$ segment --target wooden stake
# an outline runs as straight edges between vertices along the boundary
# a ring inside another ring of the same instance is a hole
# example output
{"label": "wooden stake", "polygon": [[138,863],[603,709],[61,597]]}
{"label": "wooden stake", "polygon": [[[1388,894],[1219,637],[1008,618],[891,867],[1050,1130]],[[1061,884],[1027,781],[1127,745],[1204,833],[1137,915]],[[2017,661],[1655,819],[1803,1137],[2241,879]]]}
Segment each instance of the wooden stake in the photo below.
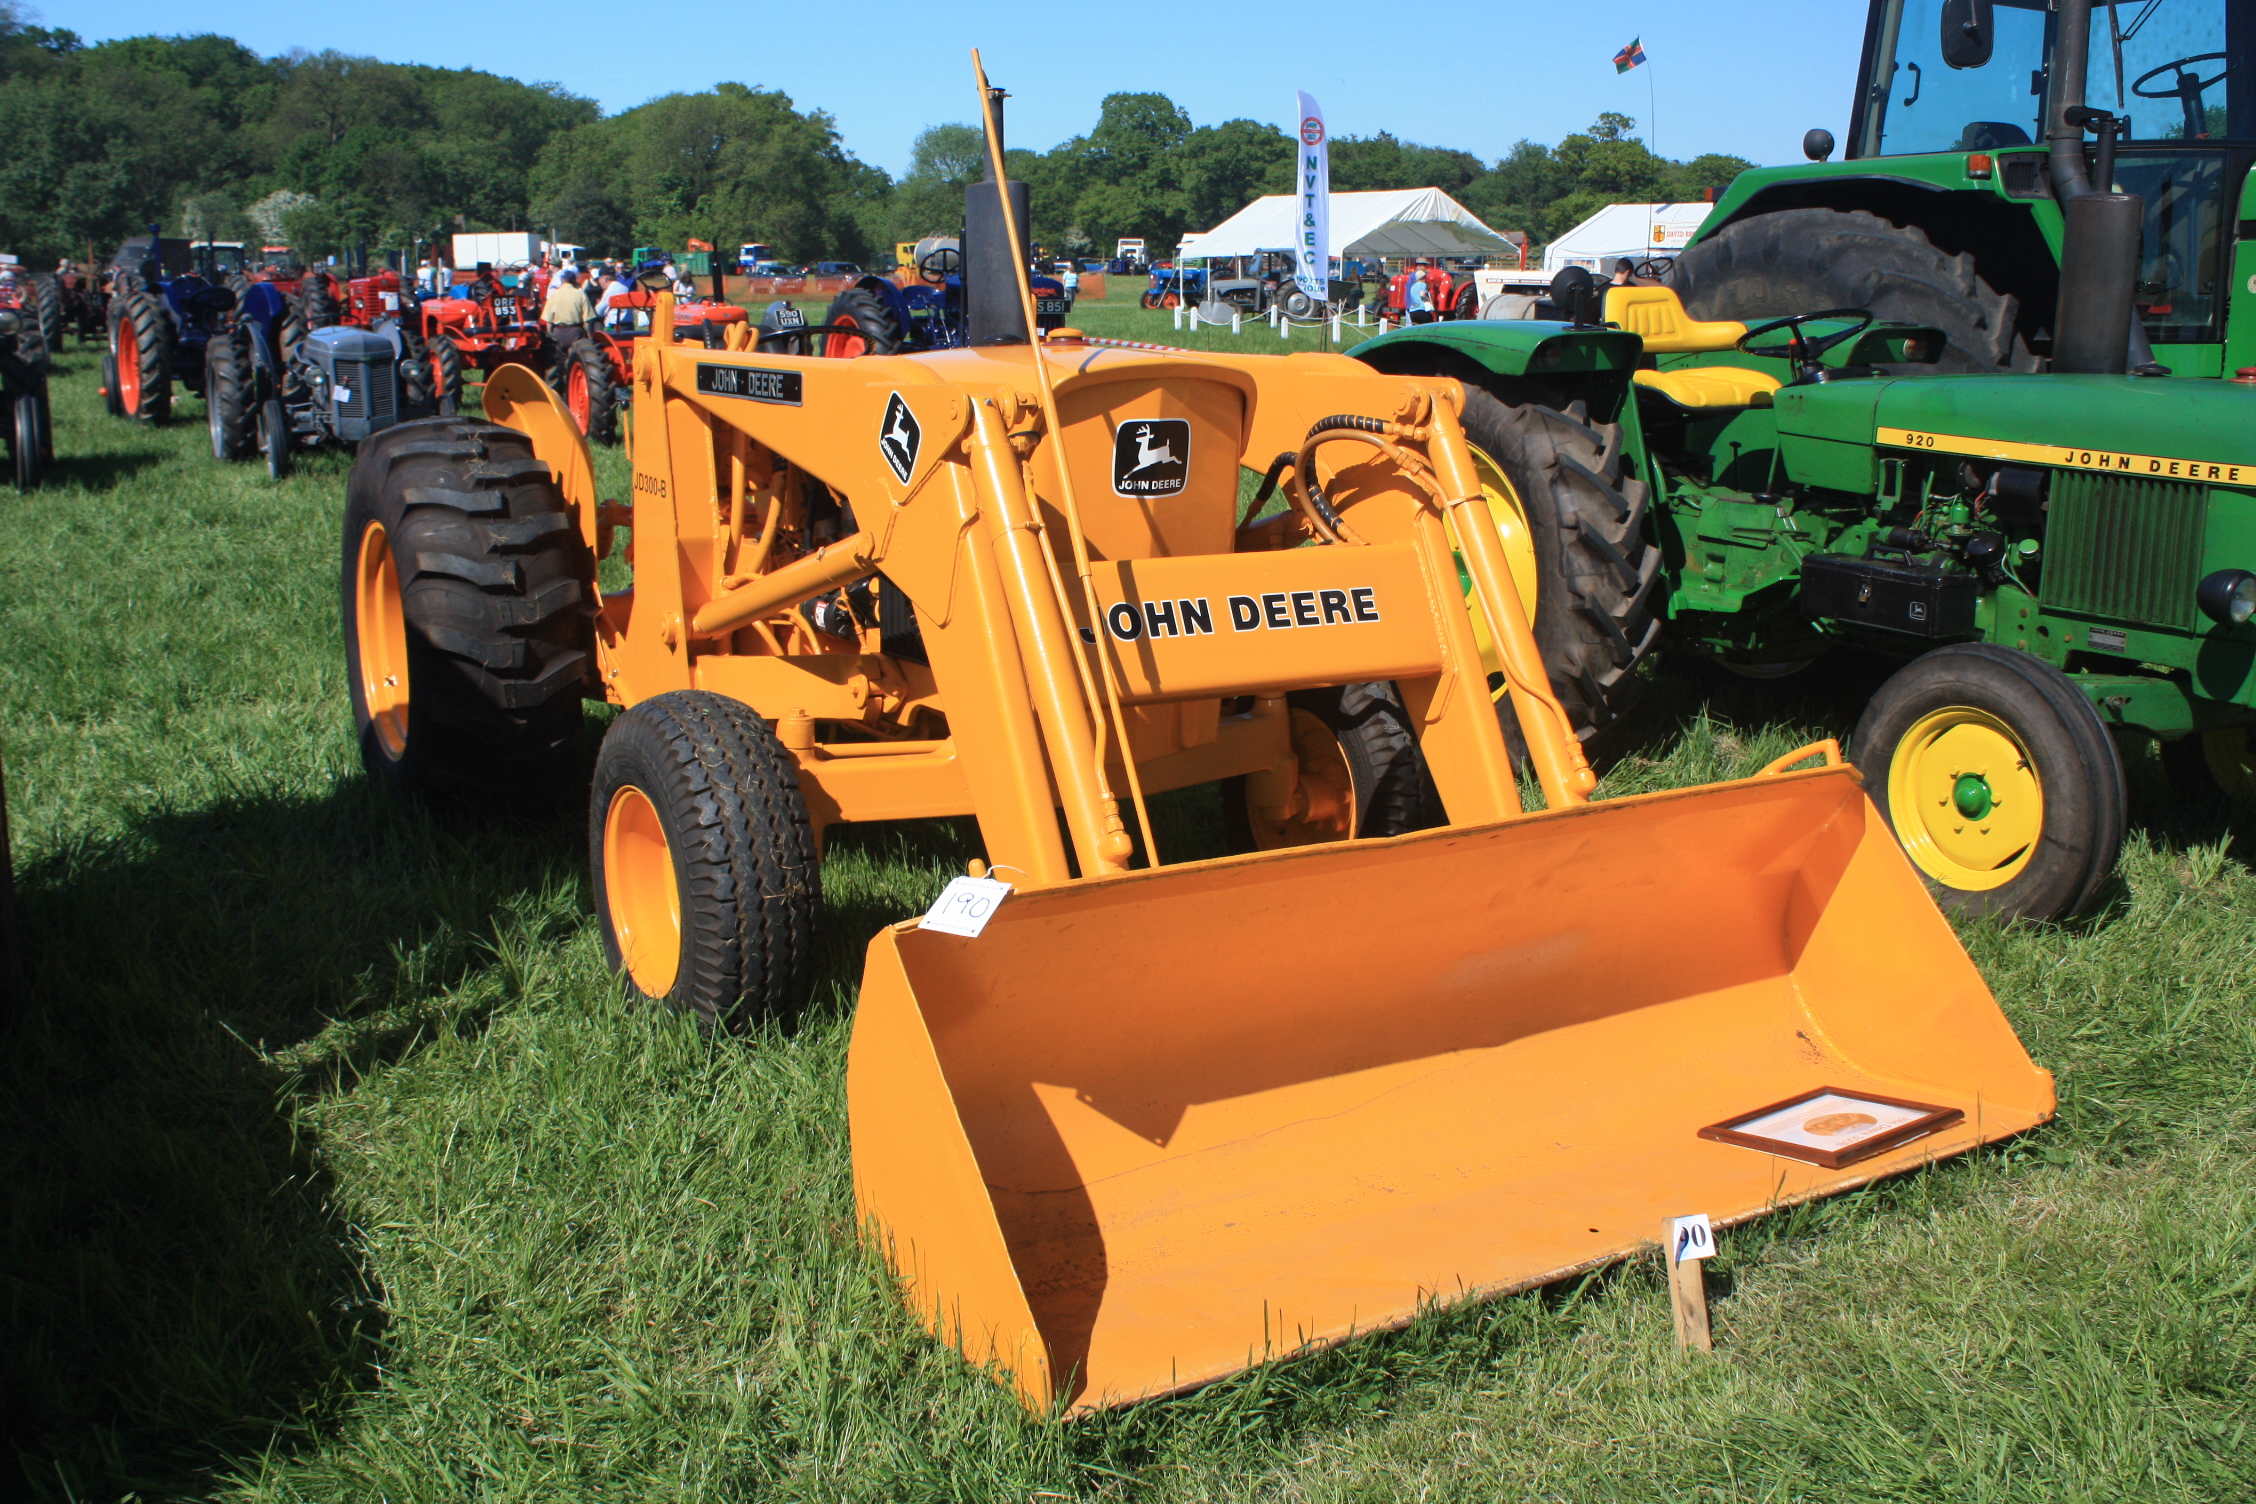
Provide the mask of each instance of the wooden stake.
{"label": "wooden stake", "polygon": [[1681,1350],[1712,1351],[1713,1346],[1704,1276],[1704,1260],[1693,1258],[1678,1260],[1675,1256],[1673,1223],[1665,1223],[1662,1246],[1668,1269],[1677,1344]]}

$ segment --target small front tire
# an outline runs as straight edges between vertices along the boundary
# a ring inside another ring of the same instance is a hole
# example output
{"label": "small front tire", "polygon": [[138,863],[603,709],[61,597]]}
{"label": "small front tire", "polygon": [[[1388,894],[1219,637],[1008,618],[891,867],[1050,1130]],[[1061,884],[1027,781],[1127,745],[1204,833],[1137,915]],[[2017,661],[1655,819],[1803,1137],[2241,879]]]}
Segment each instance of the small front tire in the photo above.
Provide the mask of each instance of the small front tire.
{"label": "small front tire", "polygon": [[1961,915],[2058,920],[2080,913],[2113,870],[2127,826],[2127,793],[2120,755],[2106,724],[2066,675],[2035,656],[1984,642],[1936,648],[1896,672],[1869,702],[1853,734],[1852,757],[1875,804],[1944,909]]}
{"label": "small front tire", "polygon": [[694,1014],[705,1029],[734,1026],[797,1012],[811,989],[821,908],[819,859],[795,764],[766,722],[742,702],[702,691],[676,691],[641,702],[617,718],[603,740],[591,793],[589,836],[596,902],[608,963],[639,997]]}

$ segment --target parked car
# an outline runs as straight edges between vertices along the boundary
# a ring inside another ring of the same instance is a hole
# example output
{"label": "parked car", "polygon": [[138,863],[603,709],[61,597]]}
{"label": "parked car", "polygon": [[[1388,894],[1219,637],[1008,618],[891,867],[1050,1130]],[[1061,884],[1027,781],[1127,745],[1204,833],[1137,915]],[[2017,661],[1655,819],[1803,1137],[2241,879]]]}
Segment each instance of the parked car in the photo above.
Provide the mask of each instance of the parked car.
{"label": "parked car", "polygon": [[864,275],[863,269],[854,263],[841,261],[826,261],[817,263],[813,269],[812,275],[824,277],[840,276],[857,277]]}

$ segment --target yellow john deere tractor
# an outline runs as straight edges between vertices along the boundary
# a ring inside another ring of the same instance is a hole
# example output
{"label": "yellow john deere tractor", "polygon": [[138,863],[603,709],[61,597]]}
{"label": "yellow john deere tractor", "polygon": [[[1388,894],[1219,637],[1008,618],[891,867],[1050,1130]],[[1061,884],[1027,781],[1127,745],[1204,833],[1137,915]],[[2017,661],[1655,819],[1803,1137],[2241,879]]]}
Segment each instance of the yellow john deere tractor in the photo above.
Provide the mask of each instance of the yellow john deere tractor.
{"label": "yellow john deere tractor", "polygon": [[[1088,1408],[1186,1388],[1280,1354],[1406,1321],[1432,1299],[1528,1287],[1635,1251],[1675,1212],[1742,1220],[2022,1130],[2049,1117],[2054,1097],[1848,767],[1821,746],[1739,782],[1604,802],[1548,682],[1461,421],[1464,387],[1319,354],[1247,357],[1113,346],[1064,328],[1039,337],[1023,257],[967,246],[969,346],[847,361],[763,354],[741,324],[720,351],[677,344],[665,298],[633,360],[632,504],[605,502],[571,414],[529,371],[493,374],[486,418],[401,425],[364,445],[351,480],[341,569],[351,692],[369,767],[397,785],[496,791],[553,766],[588,696],[624,707],[603,738],[588,809],[593,885],[606,951],[632,993],[721,1022],[795,1008],[814,967],[823,833],[837,823],[973,814],[983,843],[985,927],[900,921],[870,938],[847,1082],[860,1211],[935,1333],[1008,1373],[1030,1406]],[[1152,795],[1217,782],[1240,806],[1249,852],[1187,861],[1154,839]],[[1544,798],[1524,809],[1482,666],[1476,620],[1489,624]],[[971,227],[1025,245],[990,114],[991,179],[970,188]],[[1238,513],[1238,478],[1276,458],[1291,510],[1258,523]],[[597,560],[628,558],[632,588],[599,589]]]}

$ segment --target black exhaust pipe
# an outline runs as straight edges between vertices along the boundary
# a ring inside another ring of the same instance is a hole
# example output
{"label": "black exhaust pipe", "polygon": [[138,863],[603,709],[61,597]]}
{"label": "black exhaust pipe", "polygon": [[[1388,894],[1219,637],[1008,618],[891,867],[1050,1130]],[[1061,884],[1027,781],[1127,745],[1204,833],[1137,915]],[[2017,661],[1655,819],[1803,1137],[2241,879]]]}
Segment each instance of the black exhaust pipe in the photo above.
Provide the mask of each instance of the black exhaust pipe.
{"label": "black exhaust pipe", "polygon": [[2144,204],[2139,195],[2093,192],[2063,203],[2064,232],[2051,370],[2063,373],[2122,375],[2128,370],[2134,314],[2133,298],[2140,259]]}
{"label": "black exhaust pipe", "polygon": [[[964,236],[962,244],[964,296],[968,343],[974,346],[1028,342],[1028,334],[1012,256],[1023,266],[1030,260],[1030,192],[1027,183],[1006,179],[1005,187],[1020,234],[1013,247],[993,176],[993,160],[1002,158],[1002,141],[997,140],[982,181],[965,188]],[[990,88],[997,134],[1001,132],[1003,90]]]}

